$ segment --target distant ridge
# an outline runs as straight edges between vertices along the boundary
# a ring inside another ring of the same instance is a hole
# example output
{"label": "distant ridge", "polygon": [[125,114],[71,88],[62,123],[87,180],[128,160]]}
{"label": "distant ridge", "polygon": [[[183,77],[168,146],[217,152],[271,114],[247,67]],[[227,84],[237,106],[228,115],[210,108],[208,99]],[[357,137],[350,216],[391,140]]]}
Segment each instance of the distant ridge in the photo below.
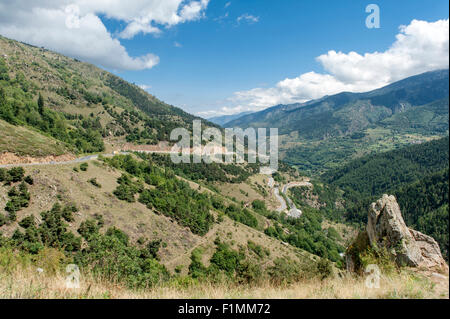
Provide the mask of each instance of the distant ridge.
{"label": "distant ridge", "polygon": [[208,118],[208,120],[212,122],[221,126],[225,126],[227,123],[253,113],[252,111],[246,111],[248,112],[244,112],[236,114],[230,115],[226,115]]}

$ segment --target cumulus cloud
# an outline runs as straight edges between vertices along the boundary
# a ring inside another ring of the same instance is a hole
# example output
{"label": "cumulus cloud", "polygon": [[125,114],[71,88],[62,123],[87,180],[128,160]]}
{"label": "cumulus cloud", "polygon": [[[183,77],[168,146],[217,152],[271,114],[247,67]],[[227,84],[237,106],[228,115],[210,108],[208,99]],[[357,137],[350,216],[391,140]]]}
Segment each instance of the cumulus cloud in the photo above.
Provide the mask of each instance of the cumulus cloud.
{"label": "cumulus cloud", "polygon": [[259,22],[259,17],[251,15],[250,15],[247,13],[245,13],[237,18],[237,22],[240,23],[243,21],[244,21],[251,24]]}
{"label": "cumulus cloud", "polygon": [[[37,0],[33,1],[23,0],[10,1],[6,0],[0,0],[0,34],[18,40],[57,51],[64,54],[113,69],[122,70],[137,70],[150,69],[159,63],[159,57],[150,53],[137,57],[131,57],[118,39],[130,39],[140,33],[149,34],[158,34],[162,32],[162,28],[166,28],[189,21],[200,19],[208,5],[209,0],[98,0]],[[101,15],[125,23],[125,28],[114,37],[107,29],[99,17]]]}
{"label": "cumulus cloud", "polygon": [[288,78],[277,83],[275,87],[269,88],[257,88],[246,91],[237,92],[227,101],[230,105],[219,110],[215,114],[231,114],[246,111],[257,111],[273,105],[302,102],[345,91],[352,92],[362,92],[375,89],[410,76],[433,70],[449,68],[449,19],[432,22],[413,20],[408,26],[400,26],[395,42],[385,52],[376,52],[361,54],[354,52],[345,53],[332,50],[316,59],[323,67],[326,73],[307,72],[295,78]]}

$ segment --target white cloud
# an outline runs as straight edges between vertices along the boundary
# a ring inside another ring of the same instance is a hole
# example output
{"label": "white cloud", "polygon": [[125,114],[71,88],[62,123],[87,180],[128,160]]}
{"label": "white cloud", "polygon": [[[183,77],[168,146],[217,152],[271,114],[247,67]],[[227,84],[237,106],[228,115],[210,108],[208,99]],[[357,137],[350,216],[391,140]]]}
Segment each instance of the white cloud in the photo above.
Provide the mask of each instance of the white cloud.
{"label": "white cloud", "polygon": [[224,8],[228,8],[231,4],[231,2],[227,2],[224,7]]}
{"label": "white cloud", "polygon": [[99,17],[101,15],[125,23],[125,28],[118,34],[119,38],[130,39],[140,33],[160,34],[163,28],[168,28],[177,24],[200,19],[203,15],[210,0],[95,0],[37,0],[33,1],[23,0],[0,0],[0,34],[14,39],[50,49],[112,69],[123,70],[137,70],[150,69],[159,63],[159,58],[155,55],[150,53],[137,57],[131,57],[119,40],[108,31]]}
{"label": "white cloud", "polygon": [[182,48],[184,46],[182,44],[178,42],[174,42],[174,46],[178,48]]}
{"label": "white cloud", "polygon": [[244,21],[251,24],[256,23],[259,21],[259,17],[251,15],[250,15],[247,13],[242,15],[237,18],[237,22],[240,23],[242,21]]}
{"label": "white cloud", "polygon": [[414,20],[407,26],[401,26],[395,41],[387,51],[361,54],[354,52],[347,53],[331,51],[316,58],[321,64],[327,73],[321,74],[314,72],[305,73],[295,78],[288,78],[277,83],[275,87],[269,88],[256,88],[251,90],[236,92],[233,97],[228,99],[228,106],[216,111],[216,114],[231,114],[249,110],[256,111],[279,104],[302,102],[345,91],[354,92],[362,92],[375,89],[410,76],[433,70],[449,68],[449,19],[432,22]]}
{"label": "white cloud", "polygon": [[142,85],[138,85],[141,89],[146,90],[148,90],[152,88],[152,87],[151,85],[141,84]]}

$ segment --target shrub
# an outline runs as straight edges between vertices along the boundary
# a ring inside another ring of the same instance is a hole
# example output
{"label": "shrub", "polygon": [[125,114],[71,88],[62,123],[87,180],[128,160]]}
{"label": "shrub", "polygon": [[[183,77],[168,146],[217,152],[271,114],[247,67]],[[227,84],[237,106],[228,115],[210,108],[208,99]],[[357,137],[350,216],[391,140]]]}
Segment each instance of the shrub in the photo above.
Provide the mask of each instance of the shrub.
{"label": "shrub", "polygon": [[302,274],[301,270],[297,264],[290,260],[285,259],[281,258],[277,258],[274,262],[274,265],[268,268],[267,272],[269,275],[272,282],[277,285],[290,284],[300,279]]}
{"label": "shrub", "polygon": [[34,181],[32,177],[28,175],[28,176],[25,177],[24,181],[30,185],[33,185],[34,183]]}
{"label": "shrub", "polygon": [[333,274],[333,270],[331,262],[327,259],[323,258],[321,258],[318,263],[317,266],[317,270],[319,275],[322,280],[329,277]]}
{"label": "shrub", "polygon": [[22,181],[23,178],[25,173],[24,169],[21,167],[16,167],[9,170],[8,173],[10,177],[10,181],[15,183],[16,182]]}
{"label": "shrub", "polygon": [[130,287],[139,287],[144,288],[153,286],[163,281],[167,281],[170,277],[169,273],[163,265],[159,264],[157,260],[143,256],[140,250],[125,243],[123,236],[117,236],[118,232],[115,230],[106,235],[102,235],[97,233],[89,237],[89,244],[87,248],[77,253],[75,257],[76,262],[86,268],[91,270],[93,274],[110,281],[117,282],[124,282]]}
{"label": "shrub", "polygon": [[260,258],[264,257],[265,253],[265,252],[261,246],[249,240],[247,245],[249,250],[252,251]]}
{"label": "shrub", "polygon": [[232,203],[226,210],[225,212],[230,218],[234,220],[250,227],[256,228],[258,226],[258,222],[256,218],[249,210],[245,209],[241,209]]}
{"label": "shrub", "polygon": [[102,186],[102,185],[98,183],[96,178],[93,178],[88,181],[94,186],[98,188],[101,188]]}
{"label": "shrub", "polygon": [[[0,227],[1,227],[6,224],[7,220],[7,218],[2,214],[0,214]],[[1,234],[0,236],[1,238]]]}
{"label": "shrub", "polygon": [[241,262],[238,267],[236,271],[237,271],[237,279],[239,283],[254,284],[255,284],[261,281],[263,276],[262,277],[263,272],[261,266],[258,264],[253,263],[247,260],[246,260],[242,262]]}
{"label": "shrub", "polygon": [[23,182],[19,185],[19,189],[13,187],[9,190],[8,195],[10,200],[7,203],[5,209],[9,214],[9,219],[14,222],[16,218],[16,212],[29,205],[30,197],[26,184]]}
{"label": "shrub", "polygon": [[217,268],[224,271],[228,276],[232,276],[236,270],[239,266],[241,261],[244,257],[243,255],[231,249],[227,244],[216,241],[216,250],[210,260],[211,264],[217,266]]}
{"label": "shrub", "polygon": [[203,251],[199,248],[195,248],[192,252],[190,257],[191,261],[190,265],[189,266],[189,275],[193,278],[204,278],[206,277],[208,273],[207,268],[203,265],[202,260],[202,255]]}
{"label": "shrub", "polygon": [[9,176],[9,175],[6,169],[2,168],[0,168],[0,182],[3,182],[8,180]]}
{"label": "shrub", "polygon": [[161,246],[162,241],[160,238],[159,240],[155,240],[148,243],[147,247],[150,257],[155,259],[159,260],[159,258],[158,253]]}
{"label": "shrub", "polygon": [[119,240],[125,245],[128,245],[129,239],[128,235],[119,229],[115,227],[112,227],[108,229],[106,233],[106,236],[111,236],[115,237]]}
{"label": "shrub", "polygon": [[33,215],[31,215],[24,218],[19,222],[19,226],[26,229],[32,226],[35,226],[35,219]]}
{"label": "shrub", "polygon": [[80,235],[87,240],[91,239],[90,238],[98,233],[99,229],[98,225],[96,221],[92,219],[88,219],[88,220],[82,222],[77,230]]}

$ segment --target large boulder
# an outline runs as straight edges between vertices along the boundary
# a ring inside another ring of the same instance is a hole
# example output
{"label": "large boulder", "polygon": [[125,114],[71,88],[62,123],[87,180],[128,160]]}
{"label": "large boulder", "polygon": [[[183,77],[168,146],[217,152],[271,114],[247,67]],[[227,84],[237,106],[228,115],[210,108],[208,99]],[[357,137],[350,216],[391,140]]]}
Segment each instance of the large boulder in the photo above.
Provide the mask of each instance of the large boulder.
{"label": "large boulder", "polygon": [[[356,255],[370,245],[377,248],[385,248],[391,255],[398,265],[439,270],[448,272],[448,266],[443,258],[438,244],[433,238],[407,227],[402,217],[400,208],[394,196],[383,195],[383,197],[376,202],[371,204],[368,214],[368,223],[366,229],[349,248],[347,256],[347,264],[349,270],[354,270],[355,260]],[[362,244],[361,240],[362,238],[367,238]]]}

